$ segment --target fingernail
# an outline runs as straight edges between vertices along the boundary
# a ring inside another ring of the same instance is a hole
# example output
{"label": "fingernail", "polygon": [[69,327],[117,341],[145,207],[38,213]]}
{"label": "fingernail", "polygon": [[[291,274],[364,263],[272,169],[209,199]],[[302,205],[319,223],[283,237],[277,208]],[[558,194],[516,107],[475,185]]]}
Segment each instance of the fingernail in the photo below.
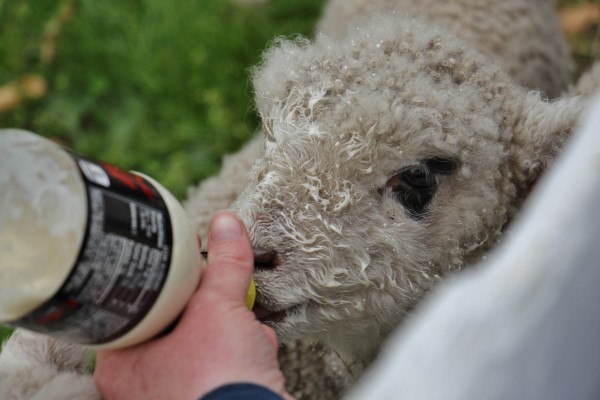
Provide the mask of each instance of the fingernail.
{"label": "fingernail", "polygon": [[223,213],[217,215],[213,221],[210,228],[210,236],[211,240],[216,241],[228,241],[235,240],[239,239],[242,235],[242,229],[241,222],[233,216],[227,213]]}

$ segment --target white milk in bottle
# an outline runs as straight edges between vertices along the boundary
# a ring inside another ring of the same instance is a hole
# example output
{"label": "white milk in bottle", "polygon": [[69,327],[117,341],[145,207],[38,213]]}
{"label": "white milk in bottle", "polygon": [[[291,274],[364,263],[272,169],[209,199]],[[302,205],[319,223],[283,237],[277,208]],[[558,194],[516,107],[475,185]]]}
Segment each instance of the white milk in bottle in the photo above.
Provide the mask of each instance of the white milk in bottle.
{"label": "white milk in bottle", "polygon": [[149,177],[124,171],[105,163],[93,161],[66,151],[50,141],[27,131],[9,129],[0,131],[0,322],[47,334],[94,348],[121,347],[135,344],[158,334],[170,325],[181,312],[197,286],[203,264],[195,233],[189,224],[181,206],[167,190]]}

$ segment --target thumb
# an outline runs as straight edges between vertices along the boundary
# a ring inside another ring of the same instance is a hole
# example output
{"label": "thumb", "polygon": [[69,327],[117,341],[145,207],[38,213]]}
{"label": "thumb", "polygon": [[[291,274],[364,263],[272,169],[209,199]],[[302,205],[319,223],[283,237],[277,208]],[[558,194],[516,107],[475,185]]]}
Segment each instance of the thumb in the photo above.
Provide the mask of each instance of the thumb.
{"label": "thumb", "polygon": [[244,303],[247,291],[249,287],[253,269],[253,254],[246,229],[243,224],[236,215],[230,212],[222,211],[214,216],[209,227],[208,252],[208,267],[204,273],[201,285],[207,290],[216,291],[223,300],[232,300]]}

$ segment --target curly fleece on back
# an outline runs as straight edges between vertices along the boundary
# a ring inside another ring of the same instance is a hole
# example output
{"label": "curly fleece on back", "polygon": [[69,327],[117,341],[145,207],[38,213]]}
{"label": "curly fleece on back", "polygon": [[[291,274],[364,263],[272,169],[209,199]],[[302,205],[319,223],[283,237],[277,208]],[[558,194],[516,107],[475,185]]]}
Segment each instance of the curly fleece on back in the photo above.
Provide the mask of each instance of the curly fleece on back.
{"label": "curly fleece on back", "polygon": [[355,26],[356,20],[373,12],[390,11],[402,16],[419,15],[429,21],[429,29],[434,30],[438,27],[443,27],[453,32],[483,54],[487,56],[511,76],[515,82],[528,88],[544,91],[550,98],[559,96],[571,81],[573,70],[569,49],[557,18],[554,0],[511,0],[507,1],[485,0],[456,0],[450,1],[428,0],[332,0],[327,3],[323,17],[320,21],[317,30],[329,36],[340,38],[346,35],[349,26]]}

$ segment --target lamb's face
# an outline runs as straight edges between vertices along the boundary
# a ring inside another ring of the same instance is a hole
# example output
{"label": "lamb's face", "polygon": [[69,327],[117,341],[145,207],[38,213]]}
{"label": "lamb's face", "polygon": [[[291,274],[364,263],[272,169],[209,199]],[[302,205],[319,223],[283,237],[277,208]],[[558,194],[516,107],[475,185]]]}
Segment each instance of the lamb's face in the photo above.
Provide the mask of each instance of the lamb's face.
{"label": "lamb's face", "polygon": [[485,61],[453,40],[443,40],[439,33],[423,31],[419,24],[408,23],[401,29],[393,21],[380,20],[375,27],[337,44],[320,37],[314,45],[285,44],[271,52],[255,79],[258,103],[266,134],[266,154],[253,168],[249,185],[234,207],[247,224],[253,245],[275,251],[272,264],[256,270],[258,317],[274,326],[283,339],[310,336],[324,340],[340,350],[367,358],[374,348],[416,302],[441,276],[481,257],[484,250],[497,241],[501,231],[521,200],[522,190],[513,170],[512,127],[518,124],[520,107],[526,102],[524,91],[509,84],[507,78],[493,67],[486,67]]}

